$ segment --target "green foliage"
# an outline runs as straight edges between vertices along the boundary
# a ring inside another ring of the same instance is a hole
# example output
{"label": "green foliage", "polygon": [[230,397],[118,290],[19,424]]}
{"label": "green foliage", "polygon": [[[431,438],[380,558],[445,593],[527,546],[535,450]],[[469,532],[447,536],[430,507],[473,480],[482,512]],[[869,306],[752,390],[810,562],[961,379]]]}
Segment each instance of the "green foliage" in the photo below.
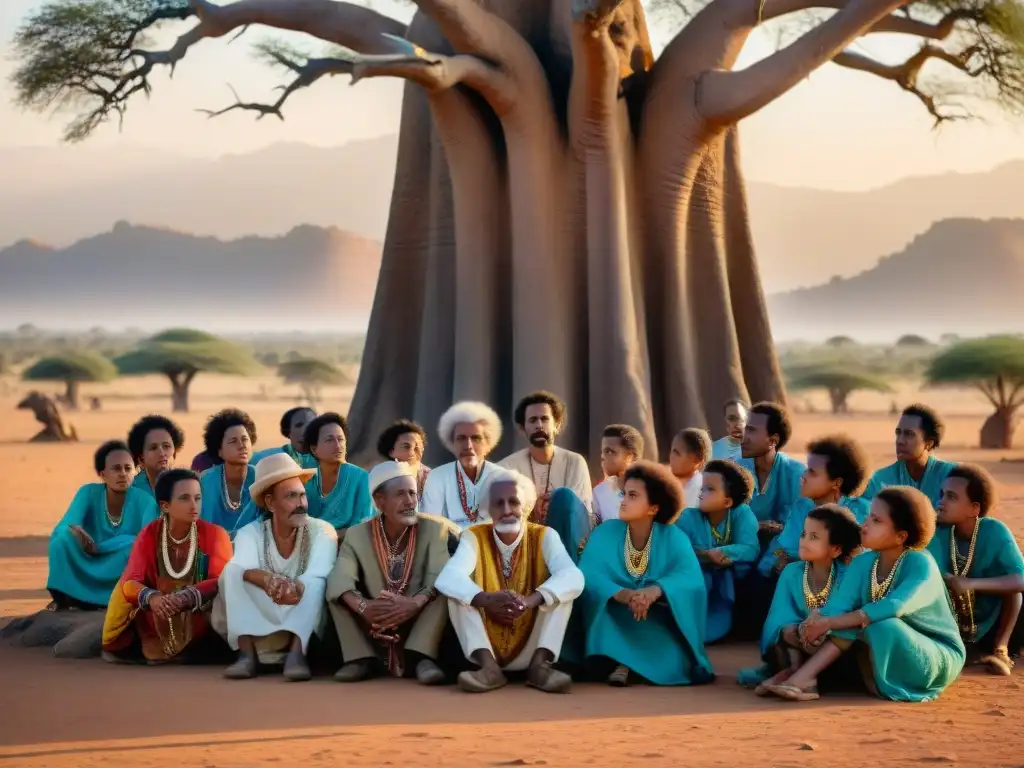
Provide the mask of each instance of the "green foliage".
{"label": "green foliage", "polygon": [[857,342],[849,336],[844,336],[834,336],[825,341],[826,346],[835,347],[853,347],[857,346]]}
{"label": "green foliage", "polygon": [[892,392],[892,388],[882,376],[868,371],[858,370],[850,366],[842,367],[832,364],[808,365],[786,371],[787,387],[794,391],[817,389],[836,390],[848,393],[858,391]]}
{"label": "green foliage", "polygon": [[283,362],[278,369],[279,375],[287,382],[305,384],[328,384],[348,383],[346,375],[339,369],[327,362],[316,358],[300,358]]}
{"label": "green foliage", "polygon": [[937,355],[927,370],[927,380],[932,384],[971,384],[1003,378],[1007,382],[1024,382],[1024,339],[1011,336],[994,336],[986,338],[963,341],[955,344]]}
{"label": "green foliage", "polygon": [[248,350],[235,343],[201,331],[189,329],[172,329],[157,334],[113,361],[123,375],[143,375],[157,373],[173,376],[181,373],[208,372],[239,375],[248,375],[256,372],[260,366]]}
{"label": "green foliage", "polygon": [[923,347],[930,346],[931,342],[922,336],[915,334],[907,334],[900,337],[895,344],[896,347]]}
{"label": "green foliage", "polygon": [[23,372],[22,379],[29,381],[94,382],[109,381],[117,376],[118,370],[111,360],[90,352],[70,352],[61,355],[42,358]]}

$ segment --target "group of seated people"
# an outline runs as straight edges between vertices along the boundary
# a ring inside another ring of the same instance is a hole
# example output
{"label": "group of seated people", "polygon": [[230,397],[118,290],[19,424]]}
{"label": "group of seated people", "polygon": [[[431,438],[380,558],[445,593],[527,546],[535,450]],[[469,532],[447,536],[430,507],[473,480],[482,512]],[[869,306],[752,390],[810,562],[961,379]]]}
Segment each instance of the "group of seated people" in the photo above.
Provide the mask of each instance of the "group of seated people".
{"label": "group of seated people", "polygon": [[563,401],[541,390],[521,399],[513,419],[528,446],[495,464],[488,459],[503,430],[498,414],[481,402],[457,402],[441,418],[436,435],[455,460],[431,470],[422,465],[427,432],[415,422],[399,420],[379,437],[380,462],[368,472],[347,462],[347,423],[341,415],[294,407],[280,421],[286,444],[253,454],[256,425],[239,409],[219,411],[206,424],[200,472],[171,466],[185,442],[181,429],[166,416],[146,416],[131,428],[126,441],[108,441],[94,455],[99,482],[82,487],[50,538],[50,609],[104,609],[103,655],[109,662],[134,663],[225,660],[228,679],[247,679],[279,665],[286,681],[310,680],[311,649],[340,649],[335,680],[350,683],[385,674],[435,685],[454,679],[467,692],[488,692],[507,685],[507,673],[524,673],[526,684],[545,692],[567,692],[575,679],[602,679],[615,686],[704,684],[716,679],[705,646],[727,638],[760,640],[761,665],[740,671],[738,681],[759,695],[800,702],[819,698],[819,689],[854,684],[886,699],[911,701],[934,700],[971,660],[1009,676],[1021,647],[1024,558],[1009,528],[989,514],[996,505],[994,480],[982,467],[938,460],[944,424],[927,405],[906,407],[896,425],[896,462],[871,474],[865,449],[846,435],[820,437],[807,446],[806,464],[785,453],[793,429],[783,406],[729,401],[724,408],[726,436],[714,443],[703,429],[684,429],[671,441],[667,466],[644,460],[643,436],[631,425],[610,424],[601,437],[602,482],[592,487],[586,458],[554,445],[567,415]]}

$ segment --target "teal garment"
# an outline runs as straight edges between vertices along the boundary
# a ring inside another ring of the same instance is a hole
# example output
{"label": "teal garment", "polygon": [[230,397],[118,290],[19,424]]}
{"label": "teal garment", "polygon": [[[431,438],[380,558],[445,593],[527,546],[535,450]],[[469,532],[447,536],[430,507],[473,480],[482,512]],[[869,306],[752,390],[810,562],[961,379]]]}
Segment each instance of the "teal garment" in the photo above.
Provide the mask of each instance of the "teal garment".
{"label": "teal garment", "polygon": [[369,473],[353,464],[346,463],[341,465],[337,483],[330,493],[323,497],[321,491],[319,472],[306,483],[306,488],[309,516],[329,522],[335,529],[348,529],[372,517],[375,513],[369,491]]}
{"label": "teal garment", "polygon": [[[49,569],[47,589],[54,590],[82,602],[105,607],[126,566],[136,536],[143,527],[159,517],[158,507],[152,496],[131,487],[126,491],[120,524],[115,527],[108,520],[106,487],[102,482],[83,485],[78,491],[67,511],[51,534],[48,551]],[[84,529],[97,545],[97,554],[86,554],[69,529],[76,525]]]}
{"label": "teal garment", "polygon": [[834,631],[836,637],[865,642],[869,649],[874,681],[880,696],[897,701],[928,701],[936,699],[957,677],[964,666],[966,651],[948,600],[945,584],[933,558],[925,551],[908,551],[898,568],[888,593],[875,603],[870,598],[871,571],[879,554],[870,551],[857,556],[850,565],[839,588],[822,611],[822,615],[836,616],[861,609],[871,622],[866,628]]}
{"label": "teal garment", "polygon": [[290,442],[284,445],[268,448],[254,453],[249,463],[254,466],[261,460],[269,456],[281,453],[286,453],[292,457],[301,468],[308,469],[316,469],[318,465],[315,457],[310,454],[296,452]]}
{"label": "teal garment", "polygon": [[729,460],[741,462],[742,458],[742,449],[740,443],[734,443],[727,435],[713,442],[712,447],[711,460]]}
{"label": "teal garment", "polygon": [[732,562],[731,566],[721,568],[708,564],[701,564],[707,595],[707,616],[705,637],[707,642],[714,642],[726,636],[732,628],[733,610],[736,600],[736,584],[747,575],[759,556],[758,533],[758,522],[749,506],[743,505],[733,510],[715,529],[722,536],[729,530],[727,542],[721,545],[716,544],[712,536],[710,523],[698,508],[685,509],[675,525],[686,534],[694,550],[720,549]]}
{"label": "teal garment", "polygon": [[132,483],[131,487],[147,493],[155,499],[155,491],[149,482],[148,476],[144,470],[137,473]]}
{"label": "teal garment", "polygon": [[[799,560],[799,544],[807,516],[816,506],[813,500],[802,497],[789,507],[784,527],[771,548],[760,558],[758,569],[763,576],[769,577],[778,559],[776,553],[780,549],[785,551],[791,561]],[[850,510],[861,524],[866,520],[871,504],[862,497],[845,496],[839,500],[838,504]]]}
{"label": "teal garment", "polygon": [[917,488],[929,498],[934,508],[938,508],[941,499],[943,483],[956,464],[938,459],[929,455],[924,474],[919,484],[911,478],[904,462],[898,461],[874,472],[862,497],[871,501],[879,491],[891,486],[907,486]]}
{"label": "teal garment", "polygon": [[228,506],[224,489],[224,464],[218,464],[204,472],[200,477],[202,500],[201,519],[224,528],[233,540],[236,531],[249,521],[246,508],[250,505],[249,489],[255,479],[255,470],[251,463],[248,467],[246,480],[243,485],[240,507],[236,512]]}
{"label": "teal garment", "polygon": [[[586,639],[585,654],[587,658],[607,658],[626,666],[655,685],[683,685],[709,682],[715,677],[704,647],[706,594],[699,564],[687,537],[673,525],[654,523],[647,569],[638,580],[629,574],[625,564],[624,548],[628,527],[625,521],[607,520],[592,532],[579,564],[585,579],[585,589],[580,599]],[[657,584],[663,590],[663,599],[651,606],[647,619],[637,622],[627,606],[614,601],[614,595],[623,589],[640,589]]]}
{"label": "teal garment", "polygon": [[[973,560],[969,568],[967,577],[973,579],[997,578],[1007,576],[1024,576],[1024,557],[1010,530],[1002,521],[988,517],[980,518]],[[1003,596],[991,594],[975,594],[974,620],[977,629],[973,638],[963,638],[970,643],[985,637],[995,627],[1001,608]],[[950,559],[950,541],[952,526],[940,525],[926,550],[934,559],[941,574],[952,574]],[[970,541],[960,541],[960,554],[966,556]]]}
{"label": "teal garment", "polygon": [[766,485],[762,492],[753,459],[744,459],[739,463],[750,471],[754,479],[754,492],[749,505],[759,523],[770,520],[784,523],[790,506],[801,498],[801,480],[806,468],[804,464],[784,453],[778,452]]}
{"label": "teal garment", "polygon": [[[557,533],[572,561],[578,565],[585,544],[590,533],[590,520],[587,508],[572,489],[565,486],[552,491],[548,506],[545,524]],[[574,665],[582,663],[584,654],[584,643],[585,639],[581,607],[577,600],[573,606],[559,658],[560,663]]]}

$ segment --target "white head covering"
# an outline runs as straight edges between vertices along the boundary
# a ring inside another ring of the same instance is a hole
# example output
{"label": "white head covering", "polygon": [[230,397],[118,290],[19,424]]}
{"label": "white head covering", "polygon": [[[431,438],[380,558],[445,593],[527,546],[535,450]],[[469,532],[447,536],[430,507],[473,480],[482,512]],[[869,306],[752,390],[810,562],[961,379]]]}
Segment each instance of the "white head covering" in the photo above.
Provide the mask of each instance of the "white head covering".
{"label": "white head covering", "polygon": [[478,509],[482,515],[490,519],[490,511],[491,491],[494,485],[505,483],[515,483],[517,496],[521,504],[524,518],[531,513],[537,501],[537,493],[534,483],[524,475],[514,470],[502,467],[498,467],[489,474],[478,496]]}
{"label": "white head covering", "polygon": [[[377,465],[370,471],[368,481],[371,500],[374,493],[390,480],[405,476],[412,477],[415,483],[416,474],[407,462],[392,460]],[[373,502],[374,509],[380,511],[375,502]]]}
{"label": "white head covering", "polygon": [[502,433],[502,424],[499,416],[493,409],[484,403],[475,401],[464,401],[452,405],[442,416],[439,422],[438,431],[439,437],[442,443],[452,454],[456,454],[457,450],[454,441],[454,430],[458,424],[469,424],[483,423],[484,431],[488,438],[488,449],[492,448],[500,441]]}

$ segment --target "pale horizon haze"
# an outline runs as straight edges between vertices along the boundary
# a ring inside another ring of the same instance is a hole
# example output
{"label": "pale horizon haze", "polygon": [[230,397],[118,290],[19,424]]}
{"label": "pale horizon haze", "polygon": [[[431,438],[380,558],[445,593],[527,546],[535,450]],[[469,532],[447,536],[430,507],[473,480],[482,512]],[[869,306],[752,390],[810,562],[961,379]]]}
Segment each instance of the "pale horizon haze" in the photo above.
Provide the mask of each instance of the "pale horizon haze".
{"label": "pale horizon haze", "polygon": [[[933,132],[932,121],[918,101],[893,83],[828,64],[787,95],[741,124],[743,163],[749,179],[785,185],[842,190],[862,190],[886,185],[903,177],[981,171],[1024,156],[1021,128],[994,111],[983,121],[957,122]],[[300,142],[320,146],[337,146],[353,140],[398,132],[402,82],[370,79],[350,88],[346,77],[332,78],[294,95],[285,106],[285,122],[269,116],[257,122],[252,113],[237,111],[210,121],[196,109],[223,107],[233,102],[229,82],[244,100],[274,101],[274,86],[286,81],[285,76],[252,60],[251,45],[267,34],[286,36],[271,30],[252,30],[229,46],[226,39],[201,41],[179,64],[172,80],[168,68],[159,68],[152,77],[153,93],[149,101],[140,96],[130,105],[121,132],[115,122],[102,126],[90,139],[69,151],[84,152],[98,148],[146,149],[202,157],[249,152],[279,142]],[[0,148],[59,145],[62,127],[69,116],[26,113],[15,107],[9,77],[15,68],[10,42],[21,21],[41,4],[40,0],[4,0],[0,5]],[[876,35],[858,44],[858,49],[887,62],[899,61],[912,53],[920,42],[908,37]],[[771,26],[752,35],[739,64],[745,66],[775,50]],[[373,7],[407,20],[412,14],[411,6],[378,0]],[[161,48],[194,22],[169,25],[158,41]],[[665,24],[654,26],[655,41],[662,45],[672,34]],[[941,75],[943,65],[932,61],[927,72]]]}

